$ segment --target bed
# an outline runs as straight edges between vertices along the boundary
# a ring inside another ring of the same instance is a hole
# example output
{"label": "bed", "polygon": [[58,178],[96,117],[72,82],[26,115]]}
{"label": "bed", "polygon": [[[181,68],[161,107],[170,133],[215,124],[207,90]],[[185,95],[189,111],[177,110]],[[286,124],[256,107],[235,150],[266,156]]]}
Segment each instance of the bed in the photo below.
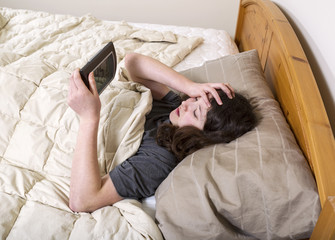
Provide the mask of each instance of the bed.
{"label": "bed", "polygon": [[[4,8],[0,8],[0,81],[1,85],[0,100],[0,190],[1,206],[0,234],[2,239],[227,239],[333,239],[335,235],[335,179],[332,175],[335,170],[335,148],[334,137],[313,75],[299,42],[286,18],[270,0],[242,0],[240,9],[235,42],[222,30],[103,21],[89,15],[78,17]],[[100,128],[98,136],[98,159],[102,175],[136,151],[143,131],[144,118],[151,106],[151,96],[149,90],[131,81],[123,69],[123,58],[127,52],[139,52],[156,58],[195,81],[228,81],[236,90],[247,94],[260,116],[260,122],[256,129],[226,145],[220,144],[202,149],[184,159],[160,186],[154,197],[142,201],[126,200],[90,213],[75,213],[68,208],[68,201],[71,161],[78,129],[78,119],[66,103],[68,79],[73,70],[84,65],[95,52],[110,40],[114,41],[119,61],[117,77],[101,96],[102,106]]]}

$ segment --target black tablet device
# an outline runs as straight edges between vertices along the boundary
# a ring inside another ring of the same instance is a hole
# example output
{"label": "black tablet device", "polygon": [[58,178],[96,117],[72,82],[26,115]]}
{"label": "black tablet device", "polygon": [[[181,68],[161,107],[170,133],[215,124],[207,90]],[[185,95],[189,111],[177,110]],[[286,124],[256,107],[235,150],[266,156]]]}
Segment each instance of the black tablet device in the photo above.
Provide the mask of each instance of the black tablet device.
{"label": "black tablet device", "polygon": [[92,58],[88,62],[84,67],[80,69],[80,74],[85,84],[89,89],[89,84],[88,77],[89,73],[93,71],[98,92],[100,95],[106,87],[113,79],[115,75],[116,71],[117,63],[117,59],[114,46],[112,42],[110,42],[102,49]]}

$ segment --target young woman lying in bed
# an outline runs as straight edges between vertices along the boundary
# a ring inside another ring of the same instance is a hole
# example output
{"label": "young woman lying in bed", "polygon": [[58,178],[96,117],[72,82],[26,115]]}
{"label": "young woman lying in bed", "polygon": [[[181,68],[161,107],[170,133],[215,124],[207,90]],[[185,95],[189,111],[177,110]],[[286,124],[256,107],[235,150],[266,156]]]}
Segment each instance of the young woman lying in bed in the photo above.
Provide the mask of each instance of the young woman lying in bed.
{"label": "young woman lying in bed", "polygon": [[[102,207],[110,205],[125,198],[141,199],[153,195],[158,186],[184,157],[205,146],[216,143],[229,142],[249,131],[256,125],[256,119],[252,107],[246,98],[239,94],[235,93],[229,84],[219,83],[207,83],[203,84],[195,83],[154,59],[134,53],[126,56],[125,65],[133,81],[141,83],[150,89],[154,100],[152,110],[146,117],[145,130],[141,144],[136,154],[128,159],[101,178],[97,158],[97,135],[101,105],[92,72],[89,77],[90,89],[86,88],[77,69],[71,76],[69,89],[68,104],[80,116],[80,125],[74,157],[72,165],[70,193],[70,208],[74,211],[81,211],[90,212]],[[170,87],[189,96],[188,100],[182,101],[179,95],[171,91]]]}

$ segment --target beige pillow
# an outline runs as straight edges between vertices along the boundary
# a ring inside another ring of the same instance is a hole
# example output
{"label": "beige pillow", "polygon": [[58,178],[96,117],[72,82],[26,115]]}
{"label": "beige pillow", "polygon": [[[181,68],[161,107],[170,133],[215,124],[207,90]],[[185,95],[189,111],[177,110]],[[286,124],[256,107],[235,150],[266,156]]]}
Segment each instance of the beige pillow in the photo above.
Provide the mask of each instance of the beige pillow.
{"label": "beige pillow", "polygon": [[197,82],[229,82],[237,92],[243,93],[250,98],[261,118],[259,125],[255,129],[229,144],[218,144],[204,148],[187,157],[172,171],[168,177],[160,186],[156,193],[157,208],[156,217],[160,228],[166,239],[255,239],[309,238],[320,212],[320,204],[315,182],[308,165],[298,146],[292,133],[284,118],[280,109],[264,79],[256,50],[252,50],[205,63],[203,66],[185,71],[184,75]]}

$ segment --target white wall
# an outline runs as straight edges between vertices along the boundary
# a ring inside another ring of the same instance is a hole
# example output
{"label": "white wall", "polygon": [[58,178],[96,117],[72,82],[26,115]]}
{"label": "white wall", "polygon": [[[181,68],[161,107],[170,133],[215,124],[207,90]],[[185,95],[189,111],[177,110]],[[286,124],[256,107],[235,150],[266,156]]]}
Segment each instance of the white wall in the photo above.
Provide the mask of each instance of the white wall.
{"label": "white wall", "polygon": [[91,13],[98,18],[108,20],[124,20],[130,22],[151,23],[211,28],[224,29],[232,36],[234,36],[239,2],[238,0],[209,0],[205,1],[191,0],[98,0],[94,1],[90,0],[6,0],[0,0],[0,6],[4,7],[19,8],[45,11],[53,13],[62,13],[80,16],[87,13]]}
{"label": "white wall", "polygon": [[335,0],[321,0],[317,1],[313,0],[273,0],[284,13],[292,25],[303,47],[310,64],[320,90],[333,131],[335,134],[335,43],[335,30],[333,26],[335,20],[335,16],[334,12],[335,8]]}

